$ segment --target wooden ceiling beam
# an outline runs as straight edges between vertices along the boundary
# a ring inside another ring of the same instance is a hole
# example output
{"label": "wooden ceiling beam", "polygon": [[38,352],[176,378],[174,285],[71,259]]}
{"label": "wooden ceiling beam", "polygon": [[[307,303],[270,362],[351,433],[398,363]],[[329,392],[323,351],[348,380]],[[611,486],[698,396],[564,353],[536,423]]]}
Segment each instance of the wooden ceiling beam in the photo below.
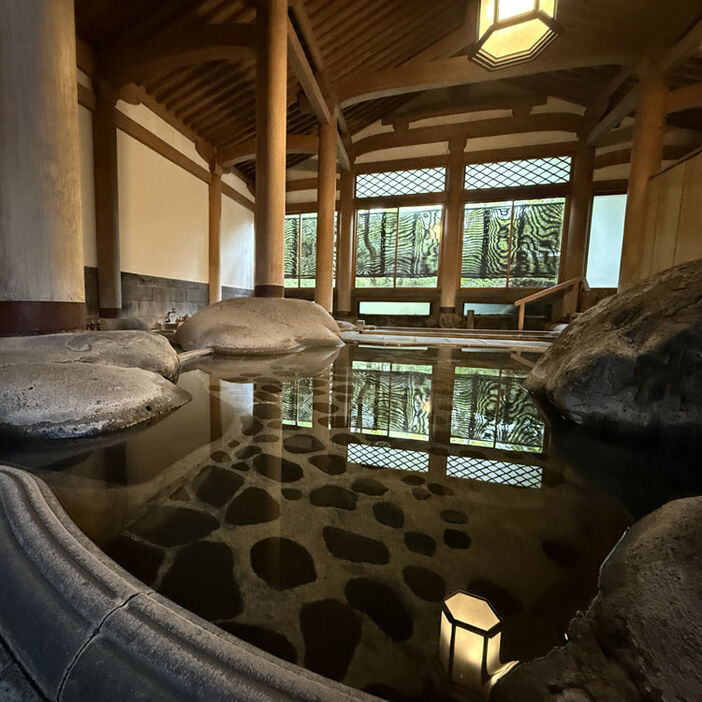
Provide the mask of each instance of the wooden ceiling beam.
{"label": "wooden ceiling beam", "polygon": [[[652,63],[646,61],[641,63],[637,69],[637,73],[660,78],[667,78],[691,59],[702,51],[702,20],[700,20],[673,46],[669,49],[657,60]],[[597,145],[606,134],[614,128],[626,117],[634,113],[639,98],[640,84],[637,84],[605,115],[596,123],[585,137],[586,142],[590,145]]]}
{"label": "wooden ceiling beam", "polygon": [[369,136],[354,143],[355,154],[359,155],[396,147],[448,141],[451,137],[459,137],[468,139],[519,133],[546,132],[578,132],[582,125],[582,117],[573,113],[544,113],[539,114],[471,121],[464,123],[409,129],[398,132],[385,133]]}
{"label": "wooden ceiling beam", "polygon": [[[237,144],[217,150],[217,154],[216,161],[226,169],[238,163],[255,159],[256,153],[256,139],[250,139]],[[286,138],[286,153],[291,154],[316,154],[318,151],[318,137],[313,135],[288,134]]]}
{"label": "wooden ceiling beam", "polygon": [[357,75],[342,81],[336,87],[342,107],[378,98],[417,92],[429,89],[494,81],[556,71],[606,65],[631,65],[638,57],[638,52],[624,47],[612,47],[610,41],[599,45],[594,43],[577,45],[556,44],[549,48],[548,52],[534,61],[496,71],[489,71],[463,56]]}
{"label": "wooden ceiling beam", "polygon": [[668,96],[668,100],[667,109],[668,113],[675,113],[689,109],[698,108],[702,108],[702,83],[696,83],[671,91]]}
{"label": "wooden ceiling beam", "polygon": [[[629,148],[606,152],[598,155],[594,159],[594,168],[597,169],[630,163],[632,150]],[[691,151],[695,147],[683,144],[679,145],[672,144],[664,146],[663,153],[663,161],[677,160]]]}
{"label": "wooden ceiling beam", "polygon": [[168,30],[136,45],[120,47],[101,57],[101,71],[114,86],[119,87],[131,82],[144,82],[150,76],[180,67],[220,60],[235,61],[255,56],[255,33],[254,25],[228,22],[217,25],[188,26],[187,31],[180,28],[176,31]]}

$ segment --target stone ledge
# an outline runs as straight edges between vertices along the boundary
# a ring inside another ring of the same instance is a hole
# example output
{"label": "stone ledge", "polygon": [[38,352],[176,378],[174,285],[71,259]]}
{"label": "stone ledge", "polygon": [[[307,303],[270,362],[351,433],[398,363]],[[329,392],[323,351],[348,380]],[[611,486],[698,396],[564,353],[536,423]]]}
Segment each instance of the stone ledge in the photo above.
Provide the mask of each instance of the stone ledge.
{"label": "stone ledge", "polygon": [[159,596],[110,560],[73,524],[47,486],[35,476],[14,468],[0,466],[0,560],[5,566],[0,583],[0,637],[42,693],[50,700],[100,699],[106,702],[133,698],[227,700],[322,700],[329,702],[378,699],[272,657]]}

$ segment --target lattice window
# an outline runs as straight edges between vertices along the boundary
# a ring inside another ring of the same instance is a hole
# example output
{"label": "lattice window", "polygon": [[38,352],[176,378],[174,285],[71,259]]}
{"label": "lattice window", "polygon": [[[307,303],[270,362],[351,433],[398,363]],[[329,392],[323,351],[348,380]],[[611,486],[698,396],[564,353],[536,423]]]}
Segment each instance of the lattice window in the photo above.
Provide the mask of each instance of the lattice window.
{"label": "lattice window", "polygon": [[[314,287],[316,278],[316,253],[317,213],[303,213],[299,214],[286,215],[285,220],[284,245],[284,283],[286,287]],[[336,245],[337,223],[335,214],[334,230],[333,275],[335,281],[336,263]]]}
{"label": "lattice window", "polygon": [[439,253],[442,235],[443,206],[439,205],[371,210],[358,210],[357,218],[356,287],[436,287],[438,279]]}
{"label": "lattice window", "polygon": [[443,167],[433,168],[417,169],[376,173],[358,174],[356,180],[356,197],[360,198],[431,193],[443,192],[446,187],[446,169]]}
{"label": "lattice window", "polygon": [[447,461],[447,475],[454,477],[528,488],[540,488],[542,481],[542,468],[538,466],[510,463],[502,461],[460,456],[448,456]]}
{"label": "lattice window", "polygon": [[459,367],[455,370],[453,404],[451,426],[451,443],[489,447],[510,451],[541,452],[544,446],[545,426],[537,408],[523,384],[525,373],[503,370]]}
{"label": "lattice window", "polygon": [[313,378],[301,378],[282,382],[282,423],[286,425],[308,427],[312,427],[313,413]]}
{"label": "lattice window", "polygon": [[428,472],[429,464],[429,455],[423,452],[373,445],[357,444],[349,443],[347,458],[348,462],[380,468],[388,468],[418,472]]}
{"label": "lattice window", "polygon": [[560,184],[570,182],[571,156],[530,159],[476,164],[467,165],[465,171],[465,189],[474,190],[537,185]]}
{"label": "lattice window", "polygon": [[350,424],[351,431],[401,438],[428,440],[429,434],[429,417],[431,405],[431,366],[425,365],[395,364],[386,362],[372,362],[354,361],[352,365],[352,381],[353,389]]}
{"label": "lattice window", "polygon": [[475,204],[471,203],[465,206],[462,257],[461,287],[550,287],[558,282],[565,203],[565,198],[548,198],[544,199]]}

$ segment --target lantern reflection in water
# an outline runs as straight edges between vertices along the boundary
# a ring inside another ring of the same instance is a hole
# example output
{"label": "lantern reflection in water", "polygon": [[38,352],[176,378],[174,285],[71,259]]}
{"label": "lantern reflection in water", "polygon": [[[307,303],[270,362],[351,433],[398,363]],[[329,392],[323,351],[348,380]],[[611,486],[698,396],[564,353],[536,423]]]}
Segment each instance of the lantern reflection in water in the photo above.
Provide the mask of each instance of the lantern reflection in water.
{"label": "lantern reflection in water", "polygon": [[516,662],[504,664],[500,663],[500,648],[502,632],[501,622],[488,601],[481,597],[458,591],[444,600],[442,611],[439,654],[441,662],[451,682],[473,690],[489,689],[492,684],[514,666]]}

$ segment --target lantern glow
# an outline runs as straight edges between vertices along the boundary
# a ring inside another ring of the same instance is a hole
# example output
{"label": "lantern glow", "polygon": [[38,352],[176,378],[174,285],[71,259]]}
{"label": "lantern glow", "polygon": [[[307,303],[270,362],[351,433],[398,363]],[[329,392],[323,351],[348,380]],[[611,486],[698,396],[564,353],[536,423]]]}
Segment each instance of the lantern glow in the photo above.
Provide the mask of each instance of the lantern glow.
{"label": "lantern glow", "polygon": [[557,0],[481,0],[478,25],[478,40],[469,51],[469,56],[475,61],[486,68],[493,70],[532,60],[563,30],[555,19]]}
{"label": "lantern glow", "polygon": [[441,619],[439,658],[451,682],[474,690],[478,690],[490,685],[515,663],[504,665],[500,663],[501,623],[488,601],[481,597],[459,591],[444,600]]}

